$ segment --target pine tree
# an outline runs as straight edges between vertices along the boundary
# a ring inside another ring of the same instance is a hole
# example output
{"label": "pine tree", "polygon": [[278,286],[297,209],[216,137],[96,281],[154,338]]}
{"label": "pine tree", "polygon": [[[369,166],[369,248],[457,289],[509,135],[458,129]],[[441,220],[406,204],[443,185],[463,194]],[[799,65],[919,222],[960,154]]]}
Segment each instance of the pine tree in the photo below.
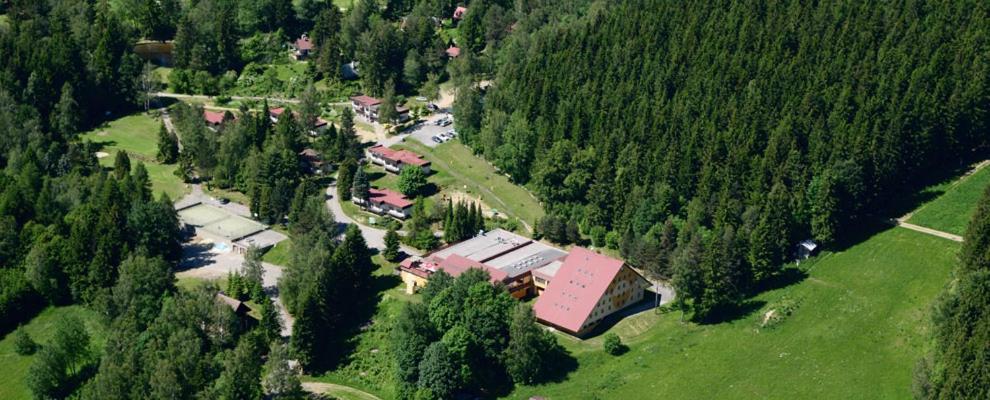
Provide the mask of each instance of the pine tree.
{"label": "pine tree", "polygon": [[366,200],[370,197],[370,184],[362,166],[358,166],[353,179],[352,190],[352,197],[357,199]]}
{"label": "pine tree", "polygon": [[312,370],[318,367],[318,362],[322,356],[322,346],[324,330],[320,310],[319,301],[313,293],[303,294],[302,306],[293,324],[291,340],[290,341],[294,356],[306,370]]}
{"label": "pine tree", "polygon": [[536,324],[536,320],[532,310],[529,306],[520,304],[515,307],[509,327],[509,342],[505,352],[506,369],[513,381],[519,384],[533,384],[543,375],[550,366],[546,355],[557,345],[554,337],[544,331]]}
{"label": "pine tree", "polygon": [[984,192],[980,201],[979,201],[965,233],[965,237],[960,254],[961,265],[964,271],[969,271],[986,270],[990,269],[990,187],[987,187]]}
{"label": "pine tree", "polygon": [[384,238],[385,246],[383,253],[383,255],[387,261],[395,261],[399,258],[400,243],[400,239],[397,233],[394,228],[390,227],[386,234]]}
{"label": "pine tree", "polygon": [[165,164],[171,164],[177,161],[179,152],[177,139],[175,135],[169,132],[163,122],[160,127],[158,135],[157,160]]}
{"label": "pine tree", "polygon": [[262,383],[264,388],[265,393],[275,399],[295,399],[302,398],[304,393],[299,379],[300,371],[289,364],[291,357],[288,346],[279,342],[273,342],[270,348],[269,355],[264,367],[265,372]]}
{"label": "pine tree", "polygon": [[351,200],[353,182],[355,171],[359,168],[353,159],[349,158],[340,164],[336,182],[338,195],[341,200]]}
{"label": "pine tree", "polygon": [[126,151],[121,150],[116,153],[114,164],[114,174],[117,179],[120,180],[124,179],[126,176],[130,175],[131,170],[131,166],[129,157]]}

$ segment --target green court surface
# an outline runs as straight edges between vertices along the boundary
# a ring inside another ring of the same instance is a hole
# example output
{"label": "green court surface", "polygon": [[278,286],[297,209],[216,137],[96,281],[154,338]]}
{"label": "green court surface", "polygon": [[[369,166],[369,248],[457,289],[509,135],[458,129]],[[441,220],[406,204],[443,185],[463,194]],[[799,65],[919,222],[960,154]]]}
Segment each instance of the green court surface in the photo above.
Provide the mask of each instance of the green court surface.
{"label": "green court surface", "polygon": [[204,230],[208,233],[222,237],[228,240],[233,240],[241,238],[266,229],[264,225],[246,218],[231,213],[220,208],[205,204],[200,204],[178,211],[179,216],[182,221],[188,224],[196,226]]}

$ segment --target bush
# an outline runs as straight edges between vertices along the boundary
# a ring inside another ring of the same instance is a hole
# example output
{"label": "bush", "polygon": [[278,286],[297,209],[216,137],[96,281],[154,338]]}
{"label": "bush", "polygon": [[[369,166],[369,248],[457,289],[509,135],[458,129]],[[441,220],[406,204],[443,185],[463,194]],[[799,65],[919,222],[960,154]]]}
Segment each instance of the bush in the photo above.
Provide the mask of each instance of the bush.
{"label": "bush", "polygon": [[24,356],[33,354],[37,349],[37,344],[31,338],[23,327],[19,327],[14,331],[13,343],[15,351],[18,354]]}
{"label": "bush", "polygon": [[625,352],[626,348],[622,343],[618,335],[614,333],[609,333],[604,336],[603,348],[605,352],[614,356],[620,355]]}
{"label": "bush", "polygon": [[606,247],[606,242],[607,230],[602,226],[596,226],[590,229],[590,234],[592,242],[595,247]]}
{"label": "bush", "polygon": [[609,231],[606,235],[605,240],[607,248],[615,250],[619,249],[620,241],[620,235],[615,231]]}

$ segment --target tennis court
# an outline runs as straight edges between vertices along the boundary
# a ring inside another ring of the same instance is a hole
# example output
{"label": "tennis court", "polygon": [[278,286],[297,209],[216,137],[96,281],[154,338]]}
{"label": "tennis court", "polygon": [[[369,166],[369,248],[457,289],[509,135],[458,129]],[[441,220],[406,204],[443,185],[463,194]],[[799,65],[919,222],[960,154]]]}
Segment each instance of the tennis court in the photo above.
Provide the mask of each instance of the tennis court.
{"label": "tennis court", "polygon": [[265,225],[241,216],[236,215],[220,208],[205,204],[200,204],[178,211],[178,215],[183,222],[203,230],[207,233],[221,237],[227,240],[236,240],[267,229]]}

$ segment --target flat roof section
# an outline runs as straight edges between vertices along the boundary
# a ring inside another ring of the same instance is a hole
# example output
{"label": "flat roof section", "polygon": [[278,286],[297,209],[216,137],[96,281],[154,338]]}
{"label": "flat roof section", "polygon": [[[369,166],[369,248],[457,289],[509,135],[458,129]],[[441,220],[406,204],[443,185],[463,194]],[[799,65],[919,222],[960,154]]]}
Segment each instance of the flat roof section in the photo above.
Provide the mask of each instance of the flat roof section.
{"label": "flat roof section", "polygon": [[502,271],[511,277],[515,277],[553,262],[566,256],[568,253],[539,242],[535,241],[506,254],[490,260],[485,263]]}
{"label": "flat roof section", "polygon": [[487,263],[487,260],[496,258],[512,250],[532,242],[533,240],[501,229],[496,229],[437,251],[432,254],[443,259],[455,254],[474,261],[483,262]]}
{"label": "flat roof section", "polygon": [[195,226],[211,234],[233,241],[249,236],[267,229],[265,225],[247,218],[234,214],[224,209],[204,204],[199,204],[178,211],[178,216],[184,223]]}
{"label": "flat roof section", "polygon": [[278,243],[287,239],[287,236],[281,233],[269,229],[254,234],[237,241],[235,244],[247,248],[254,246],[263,249],[274,246]]}

